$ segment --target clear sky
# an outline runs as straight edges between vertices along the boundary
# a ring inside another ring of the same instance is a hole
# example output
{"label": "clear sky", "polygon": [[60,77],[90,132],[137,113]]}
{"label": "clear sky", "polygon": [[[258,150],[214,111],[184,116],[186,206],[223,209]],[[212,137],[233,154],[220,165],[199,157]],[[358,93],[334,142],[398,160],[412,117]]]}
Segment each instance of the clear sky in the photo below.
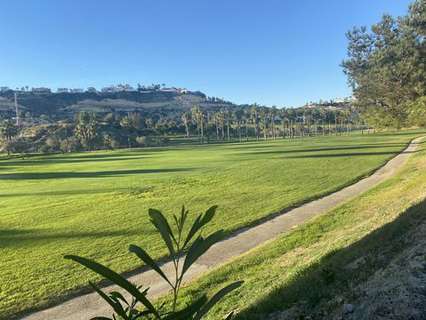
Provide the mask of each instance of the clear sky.
{"label": "clear sky", "polygon": [[221,97],[239,103],[257,103],[281,106],[297,106],[309,101],[350,95],[340,64],[346,53],[345,32],[356,25],[369,25],[379,20],[384,12],[399,16],[406,12],[410,0],[172,0],[166,1],[156,0],[0,0],[0,86],[19,87],[23,86],[74,87],[103,86],[120,83],[141,84],[160,83],[202,91],[211,96]]}

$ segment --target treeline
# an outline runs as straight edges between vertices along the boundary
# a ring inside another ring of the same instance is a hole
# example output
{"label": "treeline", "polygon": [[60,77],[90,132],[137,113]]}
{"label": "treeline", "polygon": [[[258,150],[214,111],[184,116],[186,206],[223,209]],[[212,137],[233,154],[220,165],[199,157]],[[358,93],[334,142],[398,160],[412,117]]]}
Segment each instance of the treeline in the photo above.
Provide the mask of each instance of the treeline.
{"label": "treeline", "polygon": [[127,114],[113,113],[102,114],[90,112],[83,112],[77,113],[73,121],[57,121],[52,124],[25,126],[17,126],[10,120],[5,120],[0,126],[0,148],[3,152],[12,153],[34,153],[69,152],[90,150],[128,148],[154,146],[163,146],[178,138],[182,141],[203,143],[227,141],[243,141],[264,139],[291,138],[316,135],[324,135],[349,133],[355,129],[362,129],[364,126],[355,110],[349,107],[341,109],[319,108],[296,108],[280,109],[255,105],[243,107],[223,108],[215,111],[195,106],[190,110],[179,114],[163,112],[147,114],[132,111]]}
{"label": "treeline", "polygon": [[381,21],[367,29],[366,27],[356,28],[347,33],[348,43],[348,59],[343,62],[343,66],[353,90],[357,105],[366,121],[371,125],[377,127],[387,127],[400,128],[406,126],[426,126],[426,120],[426,0],[417,0],[410,5],[408,14],[402,17],[395,18],[389,15],[384,15]]}
{"label": "treeline", "polygon": [[344,109],[310,108],[285,108],[281,109],[264,107],[256,105],[244,108],[224,109],[215,112],[205,111],[201,108],[197,106],[193,107],[190,112],[183,113],[181,118],[185,128],[185,133],[187,137],[195,134],[202,143],[212,141],[227,141],[236,140],[241,142],[245,140],[254,139],[265,139],[290,138],[317,135],[335,134],[348,133],[354,129],[364,128],[364,126],[355,110],[350,108]]}
{"label": "treeline", "polygon": [[[81,112],[77,114],[74,122],[59,121],[53,124],[38,125],[30,126],[18,126],[10,120],[3,121],[0,127],[0,151],[8,153],[45,153],[64,152],[87,151],[103,149],[112,149],[163,145],[167,142],[167,138],[162,136],[154,129],[147,128],[146,124],[138,113],[131,113],[125,116],[115,115],[111,113],[102,116],[98,114],[90,112]],[[152,122],[147,119],[148,124]]]}

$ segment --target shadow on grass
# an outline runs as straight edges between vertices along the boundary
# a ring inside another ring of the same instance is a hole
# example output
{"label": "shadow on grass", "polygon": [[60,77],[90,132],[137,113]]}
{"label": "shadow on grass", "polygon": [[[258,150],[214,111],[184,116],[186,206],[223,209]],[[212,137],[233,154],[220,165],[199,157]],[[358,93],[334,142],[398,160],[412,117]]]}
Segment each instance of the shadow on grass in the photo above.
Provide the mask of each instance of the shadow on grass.
{"label": "shadow on grass", "polygon": [[422,130],[417,132],[413,132],[407,131],[409,132],[403,131],[391,131],[377,132],[372,135],[374,136],[387,136],[391,135],[404,136],[408,135],[415,136],[420,135],[425,133],[426,132]]}
{"label": "shadow on grass", "polygon": [[0,194],[0,198],[17,197],[24,197],[28,196],[37,197],[42,196],[40,197],[47,196],[63,196],[86,195],[88,196],[96,194],[103,194],[119,192],[122,193],[131,192],[133,188],[129,187],[130,188],[115,188],[93,189],[86,189],[70,190],[50,191],[40,192],[6,193]]}
{"label": "shadow on grass", "polygon": [[91,232],[73,231],[61,233],[53,232],[49,230],[29,229],[0,229],[0,248],[11,248],[24,246],[25,247],[37,245],[37,242],[46,241],[49,243],[59,240],[93,238],[93,239],[107,237],[121,237],[124,235],[134,235],[139,232],[125,231],[97,231]]}
{"label": "shadow on grass", "polygon": [[[311,148],[302,148],[304,144],[300,144],[301,149],[284,150],[280,152],[290,153],[301,152],[333,151],[344,150],[361,149],[380,148],[403,147],[407,145],[406,143],[381,143],[377,144],[359,144],[352,146],[342,145],[338,145],[327,147],[328,146],[323,147]],[[256,149],[273,148],[275,145],[271,145],[265,144],[267,145],[258,145],[235,147],[230,147],[230,149],[242,150],[247,149]],[[269,151],[260,151],[258,152],[253,152],[254,154],[258,153],[262,154],[263,153],[269,153]],[[291,144],[287,146],[292,146]],[[280,151],[275,151],[278,152]]]}
{"label": "shadow on grass", "polygon": [[151,158],[146,156],[131,157],[125,156],[127,157],[122,157],[116,156],[118,157],[94,158],[89,157],[81,158],[76,157],[64,158],[59,158],[55,157],[47,158],[36,158],[32,160],[27,159],[3,161],[0,161],[0,169],[5,167],[18,166],[31,166],[40,165],[63,164],[85,163],[94,162],[104,162],[141,160]]}
{"label": "shadow on grass", "polygon": [[36,172],[14,173],[0,174],[0,179],[7,180],[28,180],[51,179],[59,179],[82,178],[96,178],[113,177],[129,175],[147,174],[158,173],[170,173],[191,171],[195,168],[171,168],[167,169],[145,169],[123,170],[108,171],[86,172]]}
{"label": "shadow on grass", "polygon": [[405,151],[401,152],[357,152],[343,153],[317,154],[311,155],[289,156],[284,158],[295,159],[300,159],[319,158],[326,158],[347,157],[369,156],[390,155],[388,156],[399,154],[410,154],[418,152],[416,151]]}
{"label": "shadow on grass", "polygon": [[[303,303],[307,311],[312,310],[321,302],[331,301],[337,296],[351,296],[351,288],[366,280],[376,272],[388,266],[392,259],[412,244],[415,239],[410,239],[413,230],[422,224],[426,223],[426,200],[408,209],[393,221],[372,232],[360,240],[343,249],[334,251],[325,256],[317,263],[299,272],[292,281],[283,286],[277,288],[250,307],[239,313],[236,319],[240,320],[255,319],[264,319],[268,314],[288,308],[297,303]],[[426,297],[426,292],[422,295]]]}

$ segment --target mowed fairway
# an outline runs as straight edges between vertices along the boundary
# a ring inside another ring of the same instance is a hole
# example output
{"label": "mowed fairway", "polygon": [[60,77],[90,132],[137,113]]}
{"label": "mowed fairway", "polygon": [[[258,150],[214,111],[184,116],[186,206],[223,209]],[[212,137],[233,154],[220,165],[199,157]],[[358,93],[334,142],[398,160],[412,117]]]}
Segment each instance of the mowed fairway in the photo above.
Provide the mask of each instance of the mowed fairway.
{"label": "mowed fairway", "polygon": [[221,228],[230,231],[250,224],[275,212],[331,192],[342,187],[367,174],[401,151],[413,137],[420,136],[419,131],[383,134],[309,138],[291,141],[285,140],[202,146],[188,146],[31,157],[24,159],[0,160],[0,318],[9,318],[14,314],[59,300],[68,292],[84,285],[93,278],[92,274],[62,258],[64,254],[78,254],[98,260],[121,272],[133,269],[141,264],[127,252],[128,245],[134,243],[142,246],[158,258],[166,253],[149,222],[147,211],[151,206],[169,214],[176,213],[184,203],[193,215],[214,204],[219,205],[218,214],[209,227],[209,231]]}

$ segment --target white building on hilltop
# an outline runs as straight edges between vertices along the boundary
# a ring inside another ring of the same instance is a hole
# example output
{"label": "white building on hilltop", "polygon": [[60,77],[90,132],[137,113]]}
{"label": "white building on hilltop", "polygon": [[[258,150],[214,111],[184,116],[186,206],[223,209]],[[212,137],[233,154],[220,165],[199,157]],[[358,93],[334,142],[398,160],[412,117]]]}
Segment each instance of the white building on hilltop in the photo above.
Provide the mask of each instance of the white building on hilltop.
{"label": "white building on hilltop", "polygon": [[70,89],[70,93],[82,93],[85,91],[83,89],[77,88],[73,88],[75,89]]}
{"label": "white building on hilltop", "polygon": [[122,91],[131,92],[136,90],[131,86],[128,84],[120,84],[115,87],[117,91]]}
{"label": "white building on hilltop", "polygon": [[40,87],[38,88],[32,88],[32,93],[39,94],[47,94],[51,93],[51,89],[49,88],[44,87]]}
{"label": "white building on hilltop", "polygon": [[115,86],[108,86],[110,87],[105,87],[101,89],[101,92],[104,93],[114,93],[118,91]]}

